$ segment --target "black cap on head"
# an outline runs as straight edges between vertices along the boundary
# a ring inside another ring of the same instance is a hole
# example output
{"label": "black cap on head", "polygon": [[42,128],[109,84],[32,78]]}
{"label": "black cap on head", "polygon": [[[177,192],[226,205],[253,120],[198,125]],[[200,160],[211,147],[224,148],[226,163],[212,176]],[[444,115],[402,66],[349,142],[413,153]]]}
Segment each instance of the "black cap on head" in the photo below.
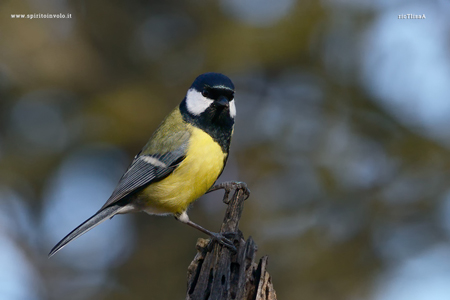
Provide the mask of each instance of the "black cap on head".
{"label": "black cap on head", "polygon": [[191,86],[191,88],[195,88],[196,90],[201,92],[205,87],[207,87],[215,89],[225,89],[234,91],[234,85],[230,79],[226,76],[222,74],[210,72],[211,73],[205,73],[197,77]]}

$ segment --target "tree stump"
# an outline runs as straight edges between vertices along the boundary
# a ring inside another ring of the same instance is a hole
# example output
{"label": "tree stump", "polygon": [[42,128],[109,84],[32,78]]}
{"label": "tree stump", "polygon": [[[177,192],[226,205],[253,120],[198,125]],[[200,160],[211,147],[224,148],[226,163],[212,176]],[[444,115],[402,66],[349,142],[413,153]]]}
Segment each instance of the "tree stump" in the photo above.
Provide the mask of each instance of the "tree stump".
{"label": "tree stump", "polygon": [[197,243],[197,248],[198,252],[188,268],[188,280],[186,300],[229,300],[233,299],[258,300],[276,300],[276,294],[272,282],[271,277],[267,271],[268,256],[262,257],[257,265],[255,261],[255,256],[257,249],[257,245],[250,236],[245,242],[242,232],[238,228],[244,202],[246,196],[242,189],[236,189],[230,201],[228,198],[228,192],[225,193],[224,201],[228,206],[220,232],[223,233],[234,233],[232,240],[237,250],[236,253],[216,242],[210,242],[206,239],[199,239]]}

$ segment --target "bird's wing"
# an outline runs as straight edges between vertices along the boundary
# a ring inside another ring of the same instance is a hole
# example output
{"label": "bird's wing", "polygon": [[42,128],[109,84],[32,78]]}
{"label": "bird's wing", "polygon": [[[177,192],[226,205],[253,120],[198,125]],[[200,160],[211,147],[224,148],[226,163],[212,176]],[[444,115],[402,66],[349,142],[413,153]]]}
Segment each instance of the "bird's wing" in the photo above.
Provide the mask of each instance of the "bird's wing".
{"label": "bird's wing", "polygon": [[188,139],[178,140],[178,148],[172,151],[162,154],[139,154],[135,157],[130,166],[119,181],[118,185],[108,200],[103,206],[102,209],[115,203],[132,193],[151,184],[151,183],[159,181],[170,175],[185,158],[188,143]]}

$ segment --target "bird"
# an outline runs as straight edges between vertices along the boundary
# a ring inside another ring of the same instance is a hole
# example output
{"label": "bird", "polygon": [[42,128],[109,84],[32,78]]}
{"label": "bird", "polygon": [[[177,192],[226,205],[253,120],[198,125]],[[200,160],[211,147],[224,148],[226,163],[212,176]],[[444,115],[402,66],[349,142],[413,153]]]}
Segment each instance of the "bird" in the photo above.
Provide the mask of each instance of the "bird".
{"label": "bird", "polygon": [[211,72],[199,75],[194,81],[181,102],[162,122],[142,149],[134,158],[107,201],[97,212],[67,235],[53,247],[48,256],[51,257],[72,241],[106,220],[116,215],[134,212],[143,212],[153,215],[172,215],[179,221],[197,229],[231,250],[236,250],[232,242],[223,234],[210,231],[191,221],[187,213],[189,205],[205,193],[224,188],[227,196],[231,189],[242,189],[247,199],[250,192],[244,182],[232,181],[214,185],[224,169],[227,160],[235,123],[236,109],[234,96],[235,90],[233,82],[224,74]]}

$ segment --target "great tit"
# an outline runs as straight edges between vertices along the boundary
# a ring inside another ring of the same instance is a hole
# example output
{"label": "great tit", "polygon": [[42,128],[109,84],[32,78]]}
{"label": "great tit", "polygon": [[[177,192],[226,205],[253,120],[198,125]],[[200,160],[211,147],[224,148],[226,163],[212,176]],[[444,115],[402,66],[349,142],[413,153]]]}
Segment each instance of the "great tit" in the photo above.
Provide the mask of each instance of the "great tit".
{"label": "great tit", "polygon": [[[63,238],[49,253],[49,258],[70,242],[104,221],[118,214],[142,211],[152,215],[174,215],[176,219],[193,227],[209,235],[223,245],[233,249],[233,244],[223,235],[212,232],[189,220],[187,209],[192,202],[207,192],[223,188],[242,188],[243,183],[231,182],[212,186],[221,174],[227,161],[230,144],[234,128],[234,120],[236,113],[234,97],[234,86],[232,82],[227,76],[217,73],[206,73],[197,77],[189,89],[181,104],[172,111],[159,126],[143,149],[135,156],[127,171],[123,174],[111,196],[99,211]],[[247,196],[249,192],[244,185]]]}

